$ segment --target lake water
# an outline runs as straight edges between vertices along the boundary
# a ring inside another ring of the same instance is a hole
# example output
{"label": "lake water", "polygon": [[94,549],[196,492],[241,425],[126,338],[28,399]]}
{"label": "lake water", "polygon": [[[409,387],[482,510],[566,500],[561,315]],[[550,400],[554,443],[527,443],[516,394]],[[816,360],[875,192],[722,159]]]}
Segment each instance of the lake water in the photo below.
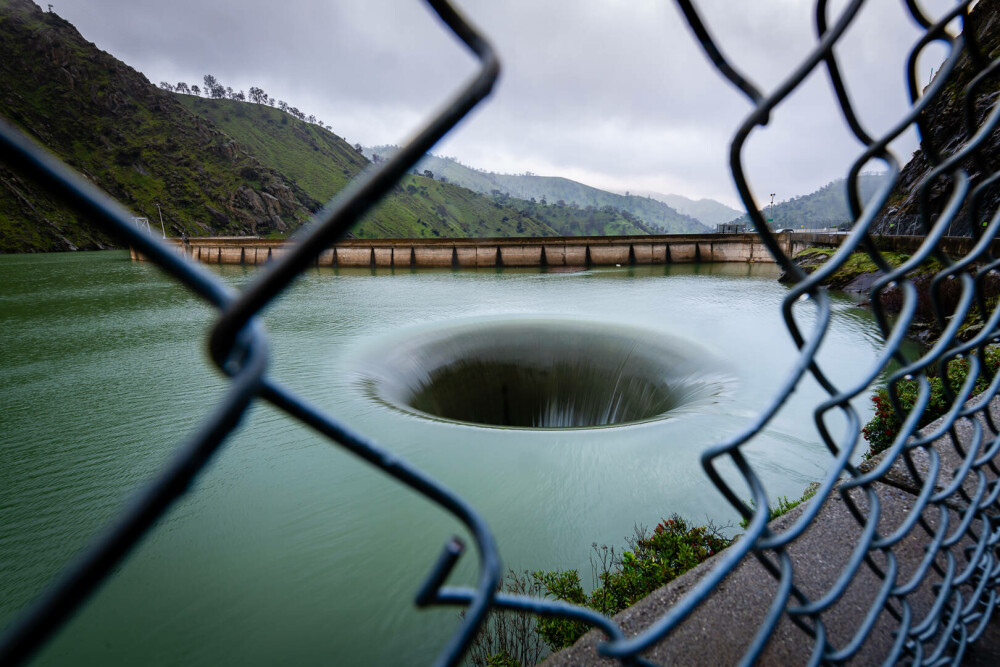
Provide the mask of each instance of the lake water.
{"label": "lake water", "polygon": [[[785,292],[772,265],[718,264],[624,267],[563,274],[528,270],[311,270],[265,316],[272,343],[272,375],[310,401],[345,420],[466,497],[492,525],[506,565],[519,569],[578,568],[588,582],[591,543],[621,544],[635,523],[650,525],[675,512],[697,521],[736,522],[737,516],[701,472],[699,453],[739,431],[769,399],[791,365],[794,348],[778,313]],[[37,657],[36,665],[115,665],[428,664],[457,623],[456,609],[415,610],[411,599],[446,539],[464,532],[446,513],[264,404],[257,405],[185,499],[174,508],[82,610]],[[0,256],[0,626],[4,626],[107,523],[222,394],[225,383],[206,360],[204,340],[213,312],[147,263],[132,263],[125,252]],[[627,426],[545,431],[457,424],[395,407],[373,388],[374,369],[414,341],[441,336],[444,328],[472,329],[535,321],[638,332],[705,359],[719,383],[683,410]],[[798,497],[809,482],[820,479],[830,458],[814,430],[811,411],[821,392],[811,380],[804,383],[770,427],[747,450],[772,496]],[[870,315],[845,297],[836,297],[834,325],[820,357],[836,383],[856,377],[874,359],[880,338]],[[254,269],[227,265],[212,269],[236,287],[250,282]],[[451,580],[460,584],[474,581],[474,554],[468,554]],[[866,399],[857,401],[864,420],[871,415]]]}

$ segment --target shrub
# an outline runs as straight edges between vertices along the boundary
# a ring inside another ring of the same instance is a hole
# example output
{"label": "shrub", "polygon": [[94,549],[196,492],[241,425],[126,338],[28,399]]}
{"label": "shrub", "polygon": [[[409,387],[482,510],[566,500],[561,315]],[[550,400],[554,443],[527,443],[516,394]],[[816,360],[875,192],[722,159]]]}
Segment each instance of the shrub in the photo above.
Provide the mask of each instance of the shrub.
{"label": "shrub", "polygon": [[[644,529],[637,527],[633,538],[627,540],[627,548],[618,556],[613,547],[593,545],[596,558],[591,559],[596,582],[594,591],[588,596],[584,593],[577,570],[534,572],[532,576],[548,597],[586,606],[607,615],[616,614],[728,546],[732,541],[722,535],[721,528],[713,525],[693,526],[676,514],[657,525],[652,534],[647,536]],[[536,625],[539,634],[553,651],[572,645],[589,628],[581,622],[560,618],[540,618]]]}
{"label": "shrub", "polygon": [[[467,662],[473,667],[526,667],[536,664],[542,656],[544,647],[534,628],[534,616],[527,612],[505,611],[501,612],[493,611],[480,629],[468,653]],[[512,594],[525,595],[541,595],[541,587],[531,579],[527,572],[521,575],[509,569],[498,589]]]}
{"label": "shrub", "polygon": [[[904,414],[897,414],[886,388],[877,389],[872,397],[876,415],[862,428],[862,434],[869,445],[869,450],[863,456],[867,460],[889,448],[900,431],[903,422],[916,403],[919,385],[916,379],[904,379],[896,384],[897,399]],[[952,406],[944,381],[940,376],[928,376],[931,391],[928,403],[917,423],[917,428],[922,428],[945,414]],[[991,378],[1000,366],[1000,348],[990,347],[986,351],[980,374],[972,391],[972,396],[985,391]],[[947,365],[946,377],[951,396],[957,395],[969,374],[969,361],[965,358],[951,360]]]}

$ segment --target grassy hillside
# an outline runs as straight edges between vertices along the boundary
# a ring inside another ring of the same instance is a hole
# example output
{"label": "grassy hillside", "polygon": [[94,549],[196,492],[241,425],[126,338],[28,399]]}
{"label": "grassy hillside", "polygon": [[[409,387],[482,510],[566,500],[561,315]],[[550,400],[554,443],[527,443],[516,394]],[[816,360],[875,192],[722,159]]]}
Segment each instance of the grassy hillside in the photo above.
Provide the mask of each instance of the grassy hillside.
{"label": "grassy hillside", "polygon": [[[585,209],[575,206],[525,201],[499,194],[488,197],[456,183],[409,173],[353,232],[359,238],[420,237],[595,235],[629,235],[655,233],[656,229],[626,211]],[[319,126],[306,123],[270,106],[227,100],[213,100],[178,94],[178,99],[190,110],[221,128],[264,162],[287,174],[311,196],[322,201],[329,198],[351,178],[369,165],[369,161],[341,138]]]}
{"label": "grassy hillside", "polygon": [[[169,233],[194,235],[280,232],[296,227],[319,203],[280,173],[261,164],[230,137],[189,113],[173,96],[152,86],[143,76],[83,39],[73,26],[54,13],[42,11],[29,0],[0,0],[0,114],[135,212],[158,222],[157,202],[161,205]],[[0,252],[107,247],[112,241],[30,184],[0,167]]]}
{"label": "grassy hillside", "polygon": [[[315,124],[309,124],[267,105],[178,94],[177,99],[191,111],[219,127],[262,161],[286,174],[316,200],[326,201],[369,164],[368,159],[335,134]],[[407,175],[393,190],[352,232],[359,238],[405,237],[532,236],[556,235],[553,229],[510,208],[464,188],[420,176]]]}
{"label": "grassy hillside", "polygon": [[192,95],[174,94],[175,99],[193,113],[207,120],[237,141],[261,161],[289,176],[315,199],[324,201],[346,185],[348,181],[368,165],[370,161],[341,138],[318,125],[302,121],[276,108],[265,105],[224,99],[209,99]]}
{"label": "grassy hillside", "polygon": [[495,201],[514,206],[518,209],[523,217],[536,219],[556,231],[559,235],[568,236],[640,235],[662,233],[657,229],[653,228],[631,213],[608,206],[601,208],[590,206],[581,208],[575,204],[546,204],[516,199],[504,193],[491,196]]}
{"label": "grassy hillside", "polygon": [[[848,207],[846,183],[842,178],[829,183],[813,193],[797,197],[775,204],[774,208],[772,228],[811,229],[833,227],[849,222],[851,218]],[[860,178],[862,200],[868,200],[884,182],[886,176],[878,174],[863,174]],[[770,210],[768,206],[761,211],[766,220],[770,216]],[[749,216],[743,215],[736,222],[749,223]]]}
{"label": "grassy hillside", "polygon": [[[568,205],[575,204],[580,210],[590,206],[599,209],[609,206],[631,214],[642,220],[649,228],[659,230],[663,233],[698,233],[708,231],[707,227],[694,218],[680,213],[668,205],[649,197],[620,195],[595,188],[562,177],[546,177],[529,174],[513,175],[481,171],[465,166],[450,158],[428,155],[418,164],[417,171],[422,173],[425,169],[431,171],[436,179],[442,179],[485,194],[507,194],[512,197],[528,201],[532,199],[540,203]],[[389,156],[397,149],[393,146],[380,146],[364,149],[369,156],[376,155]]]}

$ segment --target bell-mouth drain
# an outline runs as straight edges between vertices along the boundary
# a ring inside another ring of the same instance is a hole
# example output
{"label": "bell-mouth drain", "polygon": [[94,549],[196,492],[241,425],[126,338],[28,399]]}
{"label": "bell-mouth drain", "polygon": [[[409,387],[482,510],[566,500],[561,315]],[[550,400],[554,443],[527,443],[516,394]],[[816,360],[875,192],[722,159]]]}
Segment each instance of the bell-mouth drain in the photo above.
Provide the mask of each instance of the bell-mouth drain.
{"label": "bell-mouth drain", "polygon": [[470,323],[411,334],[374,353],[361,371],[370,392],[379,400],[400,410],[434,419],[499,428],[544,429],[590,428],[631,424],[667,418],[717,400],[728,392],[733,380],[710,354],[691,343],[666,335],[625,327],[589,322],[554,320],[509,320]]}

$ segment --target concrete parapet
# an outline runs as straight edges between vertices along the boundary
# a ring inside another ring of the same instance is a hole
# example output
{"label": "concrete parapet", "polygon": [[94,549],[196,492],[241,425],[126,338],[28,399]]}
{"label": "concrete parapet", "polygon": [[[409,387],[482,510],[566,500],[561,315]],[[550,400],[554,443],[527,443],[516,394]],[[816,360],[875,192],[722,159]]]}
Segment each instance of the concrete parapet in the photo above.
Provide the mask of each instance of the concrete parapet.
{"label": "concrete parapet", "polygon": [[502,265],[506,267],[534,267],[541,266],[542,246],[500,246],[500,252]]}
{"label": "concrete parapet", "polygon": [[317,258],[317,266],[324,267],[330,267],[334,266],[335,260],[335,250],[331,248],[320,253]]}
{"label": "concrete parapet", "polygon": [[476,246],[476,267],[489,267],[498,266],[499,250],[498,246]]}
{"label": "concrete parapet", "polygon": [[600,245],[592,243],[589,247],[590,264],[597,266],[606,265],[613,265],[620,264],[625,265],[629,263],[631,244],[624,245],[614,244]]}
{"label": "concrete parapet", "polygon": [[352,247],[350,248],[336,247],[336,262],[337,266],[346,267],[367,267],[371,266],[373,262],[371,247],[358,248]]}
{"label": "concrete parapet", "polygon": [[464,246],[459,246],[455,248],[457,266],[465,268],[475,268],[478,264],[478,255],[476,247]]}
{"label": "concrete parapet", "polygon": [[409,268],[414,266],[414,257],[413,248],[409,246],[402,247],[397,247],[393,248],[393,267],[404,267]]}
{"label": "concrete parapet", "polygon": [[389,247],[376,247],[372,249],[374,265],[378,267],[388,267],[392,266],[393,252],[393,248]]}
{"label": "concrete parapet", "polygon": [[442,247],[438,247],[414,246],[413,250],[414,256],[414,265],[418,267],[452,267],[455,250],[454,246],[449,245]]}
{"label": "concrete parapet", "polygon": [[[744,558],[732,573],[668,637],[643,654],[646,659],[662,665],[737,665],[752,643],[777,594],[779,585],[756,558]],[[833,492],[807,530],[787,548],[795,571],[794,586],[815,600],[833,587],[842,569],[848,566],[855,544],[863,538],[862,529],[838,493]],[[841,598],[822,614],[828,641],[838,647],[846,645],[865,622],[865,613],[877,600],[885,583],[863,565]],[[712,568],[711,559],[614,617],[628,636],[635,636],[669,610]],[[790,621],[787,614],[781,618],[760,658],[754,664],[784,666],[809,664],[815,640]],[[852,664],[881,664],[894,646],[896,621],[884,610],[877,618]],[[880,501],[879,534],[887,534],[908,519],[916,498],[886,485],[874,484],[871,488]],[[592,630],[572,647],[553,655],[542,664],[551,667],[620,664],[598,656],[596,649],[603,636]],[[902,585],[917,571],[923,560],[926,535],[917,530],[898,543],[896,583]],[[922,619],[934,603],[933,585],[942,580],[931,571],[924,586],[907,598],[915,619]],[[806,509],[804,505],[770,523],[772,531],[779,534],[789,529]],[[866,508],[865,494],[857,489],[848,492],[853,501]],[[924,512],[931,527],[939,523],[936,510]]]}

